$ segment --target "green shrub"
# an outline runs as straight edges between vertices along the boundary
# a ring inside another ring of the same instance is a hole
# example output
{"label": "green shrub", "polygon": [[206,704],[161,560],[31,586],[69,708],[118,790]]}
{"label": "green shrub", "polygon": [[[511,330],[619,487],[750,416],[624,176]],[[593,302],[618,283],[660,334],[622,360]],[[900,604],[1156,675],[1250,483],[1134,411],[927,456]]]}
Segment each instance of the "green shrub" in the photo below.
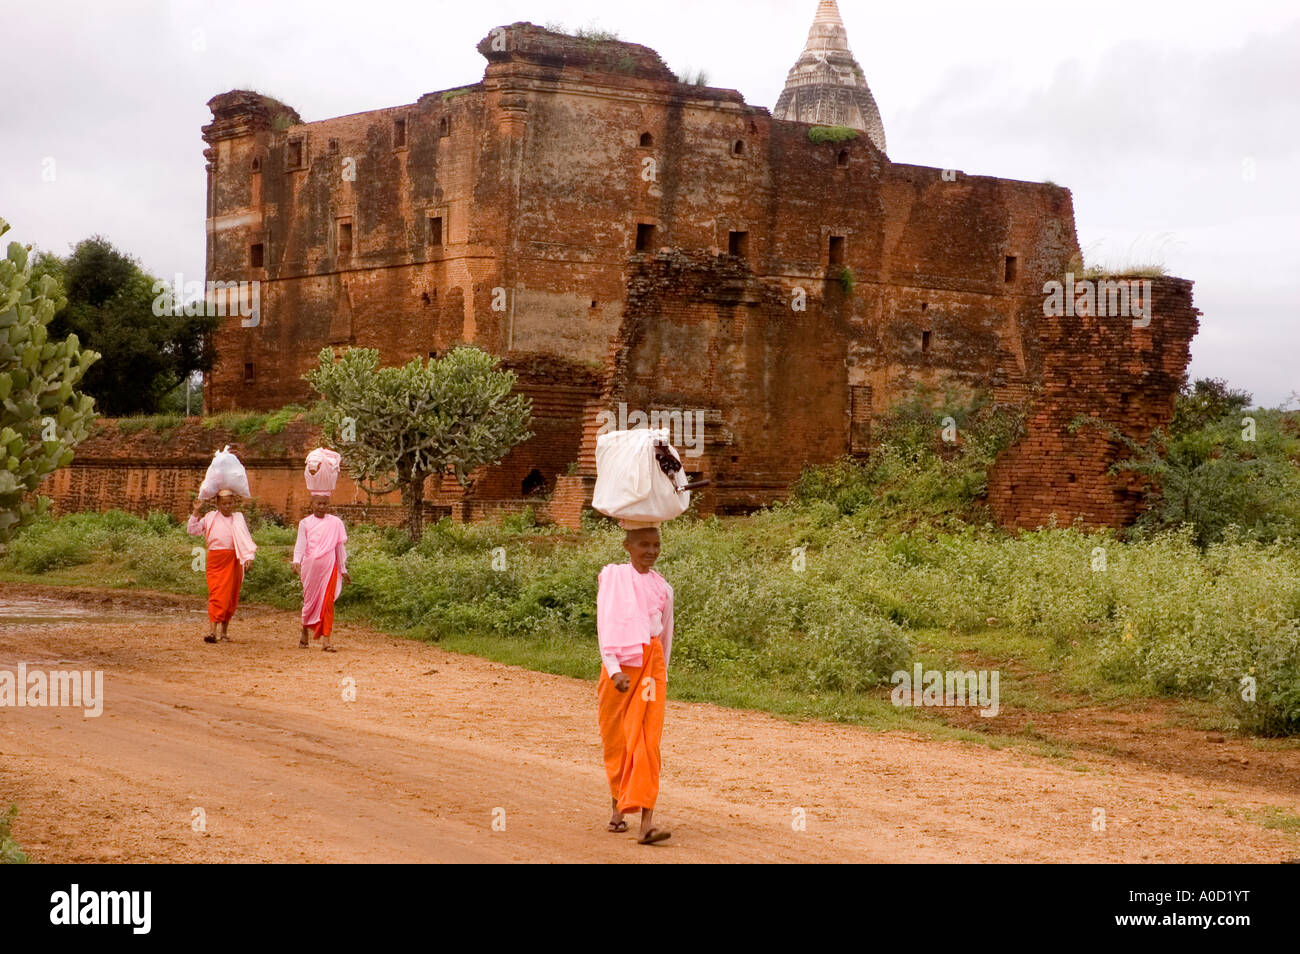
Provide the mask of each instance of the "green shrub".
{"label": "green shrub", "polygon": [[26,864],[29,860],[12,837],[12,823],[17,814],[17,806],[11,804],[6,813],[0,815],[0,864]]}

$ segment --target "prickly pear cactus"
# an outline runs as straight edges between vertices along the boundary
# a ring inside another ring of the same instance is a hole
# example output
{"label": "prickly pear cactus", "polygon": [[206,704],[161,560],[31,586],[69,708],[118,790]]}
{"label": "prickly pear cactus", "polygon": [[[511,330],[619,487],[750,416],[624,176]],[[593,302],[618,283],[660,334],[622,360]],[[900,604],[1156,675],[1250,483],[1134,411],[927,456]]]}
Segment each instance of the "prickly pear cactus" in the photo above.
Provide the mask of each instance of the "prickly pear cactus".
{"label": "prickly pear cactus", "polygon": [[[73,389],[90,365],[101,355],[81,348],[75,334],[62,341],[49,340],[47,326],[64,299],[57,280],[43,275],[39,288],[32,288],[28,248],[11,241],[5,258],[0,258],[0,546],[10,539],[14,532],[48,507],[49,500],[34,494],[43,477],[73,460],[73,448],[88,436],[94,417],[93,399]],[[0,218],[0,237],[9,230],[9,224]]]}

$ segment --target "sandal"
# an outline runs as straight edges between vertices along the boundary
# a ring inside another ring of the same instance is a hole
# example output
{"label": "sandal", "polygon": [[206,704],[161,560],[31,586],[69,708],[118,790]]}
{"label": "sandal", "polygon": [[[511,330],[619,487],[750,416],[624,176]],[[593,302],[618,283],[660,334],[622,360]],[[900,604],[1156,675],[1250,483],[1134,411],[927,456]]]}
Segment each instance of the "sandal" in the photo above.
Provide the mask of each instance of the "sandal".
{"label": "sandal", "polygon": [[309,648],[309,642],[306,636],[303,636],[298,644],[298,648]]}
{"label": "sandal", "polygon": [[671,837],[671,833],[657,827],[651,827],[645,834],[638,838],[638,844],[651,845],[659,843],[666,840]]}
{"label": "sandal", "polygon": [[332,653],[337,651],[336,648],[331,645],[322,646],[322,652],[330,652]]}
{"label": "sandal", "polygon": [[612,833],[625,833],[628,829],[628,824],[625,819],[621,819],[616,822],[612,820],[608,823],[607,830]]}
{"label": "sandal", "polygon": [[214,644],[218,642],[216,635],[212,633],[203,636],[203,641],[206,643]]}

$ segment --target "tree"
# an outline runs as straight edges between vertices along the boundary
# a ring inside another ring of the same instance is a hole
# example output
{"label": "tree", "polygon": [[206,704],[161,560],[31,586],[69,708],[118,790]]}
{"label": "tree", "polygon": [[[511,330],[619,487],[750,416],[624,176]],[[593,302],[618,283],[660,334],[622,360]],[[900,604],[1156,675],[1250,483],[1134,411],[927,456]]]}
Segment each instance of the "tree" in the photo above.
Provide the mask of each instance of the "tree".
{"label": "tree", "polygon": [[38,259],[37,270],[60,277],[67,290],[67,304],[56,313],[49,332],[61,336],[73,333],[104,357],[86,376],[83,388],[96,399],[101,412],[114,416],[158,412],[168,394],[180,387],[192,372],[211,370],[214,355],[209,339],[218,319],[200,314],[187,315],[174,307],[156,308],[155,279],[143,271],[137,262],[99,235],[80,242],[65,260],[44,252]]}
{"label": "tree", "polygon": [[[61,340],[51,335],[49,327],[56,309],[63,305],[63,293],[56,279],[45,274],[33,288],[29,248],[11,241],[6,258],[0,260],[0,543],[9,540],[15,531],[48,508],[48,498],[31,498],[44,477],[73,460],[73,447],[88,436],[94,413],[94,399],[73,389],[99,355],[94,351],[82,349],[76,334]],[[9,230],[9,224],[0,218],[0,237]]]}
{"label": "tree", "polygon": [[1252,395],[1247,391],[1230,389],[1224,379],[1206,378],[1197,379],[1193,384],[1187,384],[1186,376],[1175,402],[1175,411],[1170,427],[1170,434],[1177,435],[1197,430],[1231,415],[1237,418],[1252,402]]}
{"label": "tree", "polygon": [[303,376],[323,397],[325,437],[338,449],[350,473],[371,493],[382,494],[398,489],[408,510],[407,532],[415,543],[422,536],[424,480],[453,472],[462,487],[469,487],[471,473],[477,468],[499,462],[512,447],[529,438],[530,401],[512,393],[517,379],[512,372],[495,370],[496,358],[477,348],[462,345],[440,359],[414,359],[404,366],[380,368],[377,350],[349,348],[336,360],[332,347],[319,353],[320,367]]}

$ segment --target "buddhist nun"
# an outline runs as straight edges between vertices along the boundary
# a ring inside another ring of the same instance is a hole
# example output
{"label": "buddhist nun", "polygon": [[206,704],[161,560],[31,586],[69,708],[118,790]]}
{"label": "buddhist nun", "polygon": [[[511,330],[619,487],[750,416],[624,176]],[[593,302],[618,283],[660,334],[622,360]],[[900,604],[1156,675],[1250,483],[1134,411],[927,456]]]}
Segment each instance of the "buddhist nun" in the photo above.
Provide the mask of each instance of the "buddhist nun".
{"label": "buddhist nun", "polygon": [[228,625],[236,610],[244,573],[252,563],[257,549],[242,513],[237,510],[240,499],[233,490],[223,489],[215,495],[216,508],[199,517],[203,501],[196,496],[187,526],[188,534],[204,536],[206,547],[206,578],[209,592],[208,607],[210,631],[203,639],[208,643],[218,643],[218,625],[221,640],[229,641]]}
{"label": "buddhist nun", "polygon": [[598,718],[613,809],[607,830],[617,833],[628,831],[627,814],[640,812],[639,843],[655,844],[670,838],[670,831],[654,825],[652,819],[660,782],[660,746],[666,703],[666,676],[673,634],[673,590],[653,568],[661,550],[658,523],[621,522],[627,532],[623,544],[630,562],[606,565],[600,573],[597,603],[597,630],[602,669],[598,687]]}
{"label": "buddhist nun", "polygon": [[292,567],[304,586],[299,647],[309,647],[309,637],[322,639],[322,651],[335,652],[330,637],[333,626],[334,604],[345,582],[352,582],[347,572],[346,529],[341,519],[329,512],[330,496],[336,485],[340,457],[337,453],[320,447],[309,454],[305,476],[311,495],[311,513],[299,523]]}

